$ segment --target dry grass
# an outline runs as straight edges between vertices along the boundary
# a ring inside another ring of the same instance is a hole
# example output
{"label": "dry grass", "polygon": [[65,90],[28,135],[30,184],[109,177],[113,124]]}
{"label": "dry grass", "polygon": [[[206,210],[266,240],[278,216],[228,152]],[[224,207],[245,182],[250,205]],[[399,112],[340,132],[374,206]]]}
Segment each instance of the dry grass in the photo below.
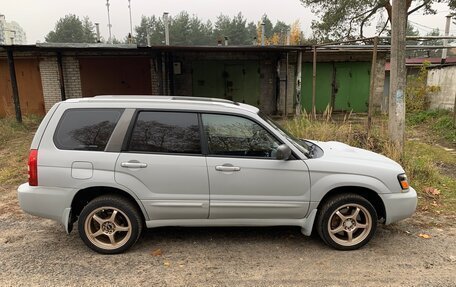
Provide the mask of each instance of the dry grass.
{"label": "dry grass", "polygon": [[[450,213],[456,213],[456,172],[450,172],[456,169],[456,157],[441,147],[418,141],[406,141],[403,158],[399,150],[388,138],[387,124],[384,119],[377,118],[371,132],[368,137],[365,123],[353,123],[350,119],[350,115],[337,122],[331,120],[331,111],[327,111],[323,116],[316,120],[305,113],[282,123],[285,128],[298,137],[323,141],[339,141],[354,146],[370,150],[384,155],[402,164],[408,175],[412,184],[418,192],[420,197],[419,204],[420,209],[426,211]],[[424,136],[429,137],[434,137],[433,130],[429,129]],[[428,191],[438,189],[440,194],[432,194]]]}
{"label": "dry grass", "polygon": [[28,151],[36,129],[42,118],[34,117],[25,117],[22,124],[17,123],[14,118],[8,118],[0,119],[0,187],[4,188],[9,185],[16,185],[27,180],[27,167]]}

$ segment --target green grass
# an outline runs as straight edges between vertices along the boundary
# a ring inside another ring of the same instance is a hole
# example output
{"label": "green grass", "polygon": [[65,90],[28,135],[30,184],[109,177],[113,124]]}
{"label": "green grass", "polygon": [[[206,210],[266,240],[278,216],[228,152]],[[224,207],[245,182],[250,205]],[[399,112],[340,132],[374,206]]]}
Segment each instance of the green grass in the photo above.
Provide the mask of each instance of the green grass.
{"label": "green grass", "polygon": [[22,124],[16,122],[15,118],[6,118],[0,119],[0,185],[15,185],[27,181],[27,167],[28,153],[34,132],[41,121],[41,117],[25,117]]}
{"label": "green grass", "polygon": [[450,143],[450,145],[456,146],[456,127],[453,123],[453,112],[446,110],[431,110],[429,111],[423,111],[412,113],[407,114],[407,124],[413,127],[421,127],[425,126],[433,132],[435,136]]}

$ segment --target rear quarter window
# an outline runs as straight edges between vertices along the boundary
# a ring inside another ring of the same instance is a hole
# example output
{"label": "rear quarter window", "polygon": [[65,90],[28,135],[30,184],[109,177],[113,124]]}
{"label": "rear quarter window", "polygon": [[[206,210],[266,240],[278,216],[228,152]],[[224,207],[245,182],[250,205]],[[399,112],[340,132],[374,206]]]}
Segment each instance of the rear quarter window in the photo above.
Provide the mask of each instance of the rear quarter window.
{"label": "rear quarter window", "polygon": [[65,111],[57,127],[54,137],[54,142],[57,148],[65,150],[79,150],[100,151],[104,150],[119,119],[124,109],[70,109]]}

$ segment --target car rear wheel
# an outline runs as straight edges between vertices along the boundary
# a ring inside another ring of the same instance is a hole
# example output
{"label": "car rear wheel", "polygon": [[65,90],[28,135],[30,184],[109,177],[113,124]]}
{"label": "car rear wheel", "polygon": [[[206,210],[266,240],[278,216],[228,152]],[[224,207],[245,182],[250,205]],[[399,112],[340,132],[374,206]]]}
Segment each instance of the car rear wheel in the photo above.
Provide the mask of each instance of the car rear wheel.
{"label": "car rear wheel", "polygon": [[136,207],[130,201],[118,196],[101,196],[89,202],[83,209],[79,217],[78,227],[80,236],[86,245],[97,252],[104,254],[115,254],[123,252],[135,244],[141,233],[143,224],[142,219]]}
{"label": "car rear wheel", "polygon": [[361,247],[368,243],[375,233],[377,226],[377,214],[375,209],[369,201],[360,195],[354,194],[343,194],[329,198],[321,207],[317,221],[317,229],[320,236],[327,245],[339,250],[353,250]]}

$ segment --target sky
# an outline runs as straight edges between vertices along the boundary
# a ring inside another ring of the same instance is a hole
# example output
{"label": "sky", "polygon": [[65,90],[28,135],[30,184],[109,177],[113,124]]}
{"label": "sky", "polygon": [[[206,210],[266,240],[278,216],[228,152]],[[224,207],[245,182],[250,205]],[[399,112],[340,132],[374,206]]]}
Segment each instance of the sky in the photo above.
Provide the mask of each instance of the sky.
{"label": "sky", "polygon": [[[223,14],[233,16],[240,12],[250,21],[258,21],[264,13],[274,22],[280,20],[290,24],[299,18],[305,37],[311,36],[311,21],[317,17],[308,9],[302,6],[300,0],[175,0],[131,0],[133,28],[140,23],[141,15],[149,16],[154,15],[160,16],[166,11],[172,16],[185,9],[189,14],[195,14],[201,19],[214,21],[218,15]],[[44,36],[53,29],[57,20],[67,14],[75,14],[81,17],[88,16],[93,23],[100,23],[100,31],[103,38],[108,39],[106,0],[0,0],[0,13],[5,15],[7,21],[17,21],[26,32],[28,43],[44,42]],[[113,37],[122,39],[130,32],[128,4],[128,0],[110,0],[110,11]],[[445,26],[445,16],[450,12],[445,4],[437,4],[433,7],[439,12],[435,15],[413,15],[409,18],[419,30],[422,36],[434,28],[439,28],[442,34]],[[373,35],[375,31],[376,19],[371,28],[366,29],[366,36]],[[456,25],[452,23],[450,31],[456,35]]]}

